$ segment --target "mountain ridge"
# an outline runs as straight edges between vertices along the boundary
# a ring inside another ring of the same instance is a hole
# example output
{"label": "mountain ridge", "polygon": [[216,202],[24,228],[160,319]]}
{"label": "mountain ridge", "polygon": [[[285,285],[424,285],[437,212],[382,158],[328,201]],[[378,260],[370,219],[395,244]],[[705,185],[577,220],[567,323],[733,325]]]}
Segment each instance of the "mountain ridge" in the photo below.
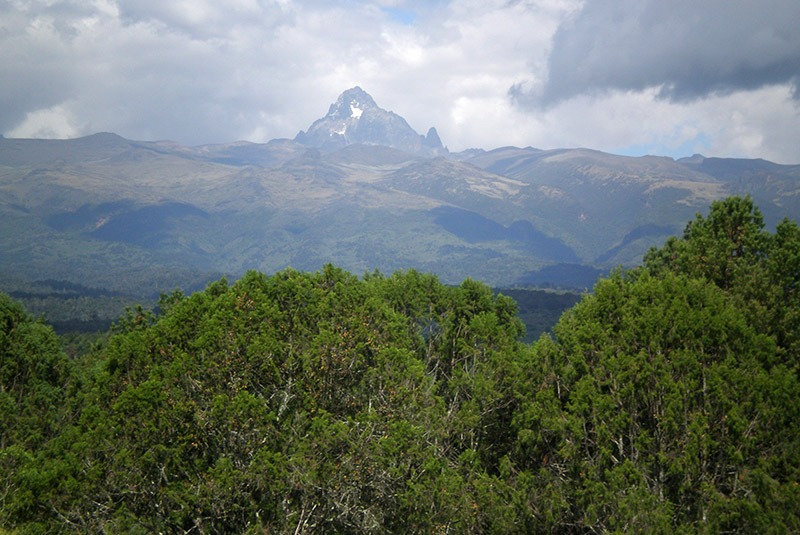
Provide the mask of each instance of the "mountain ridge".
{"label": "mountain ridge", "polygon": [[[716,200],[732,195],[751,195],[769,224],[800,214],[800,167],[758,160],[694,157],[683,159],[620,156],[589,149],[550,149],[505,147],[449,153],[433,128],[424,137],[413,131],[400,116],[379,108],[368,94],[357,87],[343,93],[300,139],[276,139],[265,143],[237,142],[189,147],[170,141],[132,141],[108,132],[71,140],[0,139],[0,276],[24,273],[29,279],[60,279],[117,290],[124,276],[143,288],[163,284],[163,274],[188,269],[237,275],[251,268],[273,273],[286,267],[314,270],[331,261],[354,272],[416,268],[436,273],[447,283],[470,277],[505,286],[543,280],[536,273],[552,273],[560,263],[587,267],[582,273],[638,263],[647,249],[682,231],[684,224]],[[346,124],[352,136],[330,136],[331,129]]]}

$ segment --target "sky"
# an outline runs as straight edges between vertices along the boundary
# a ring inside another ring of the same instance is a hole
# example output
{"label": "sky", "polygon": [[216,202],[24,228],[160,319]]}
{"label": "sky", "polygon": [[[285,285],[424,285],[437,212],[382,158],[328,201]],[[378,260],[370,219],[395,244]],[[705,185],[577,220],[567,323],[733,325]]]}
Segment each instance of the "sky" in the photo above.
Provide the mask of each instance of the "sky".
{"label": "sky", "polygon": [[291,138],[322,116],[344,90],[359,85],[383,108],[401,115],[421,134],[433,126],[451,151],[512,145],[542,148],[585,147],[626,155],[758,157],[781,163],[800,162],[800,0],[77,0],[0,0],[0,133],[6,137],[69,138],[109,131],[134,140],[172,140],[188,145]]}

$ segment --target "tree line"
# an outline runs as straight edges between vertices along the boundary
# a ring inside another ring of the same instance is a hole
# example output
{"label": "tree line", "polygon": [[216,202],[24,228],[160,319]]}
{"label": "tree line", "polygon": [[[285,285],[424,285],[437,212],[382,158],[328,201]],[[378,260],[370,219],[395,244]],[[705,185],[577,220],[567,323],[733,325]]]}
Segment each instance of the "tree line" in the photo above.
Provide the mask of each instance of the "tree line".
{"label": "tree line", "polygon": [[270,276],[252,271],[231,284],[223,278],[191,296],[176,292],[161,297],[157,315],[140,307],[128,310],[105,337],[76,357],[68,357],[51,327],[29,316],[15,300],[0,294],[0,526],[12,532],[241,533],[425,533],[788,532],[800,530],[800,369],[800,229],[788,219],[770,233],[749,197],[714,202],[708,215],[691,220],[683,234],[648,252],[640,268],[613,272],[561,318],[553,333],[527,345],[514,301],[469,278],[456,288],[441,284],[435,276],[412,270],[358,277],[330,265],[313,274],[288,269]]}

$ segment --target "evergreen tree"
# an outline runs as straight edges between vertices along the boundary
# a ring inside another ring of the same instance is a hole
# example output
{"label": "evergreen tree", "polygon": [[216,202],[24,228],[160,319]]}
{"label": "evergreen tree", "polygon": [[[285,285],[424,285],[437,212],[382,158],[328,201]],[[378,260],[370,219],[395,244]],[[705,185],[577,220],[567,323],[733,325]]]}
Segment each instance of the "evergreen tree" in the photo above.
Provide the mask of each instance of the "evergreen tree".
{"label": "evergreen tree", "polygon": [[706,532],[734,530],[759,533],[769,529],[797,530],[798,482],[800,463],[789,460],[800,445],[800,387],[795,373],[782,365],[772,365],[773,340],[756,332],[725,292],[705,281],[667,273],[658,278],[643,270],[625,274],[618,273],[597,284],[593,293],[563,317],[556,329],[556,344],[546,338],[537,344],[539,367],[531,377],[537,391],[516,417],[518,437],[517,465],[532,475],[530,505],[534,522],[560,529],[571,526],[598,531],[667,531],[671,525]]}
{"label": "evergreen tree", "polygon": [[61,348],[58,338],[50,327],[30,317],[21,306],[5,294],[0,294],[0,525],[17,522],[28,517],[32,509],[36,508],[34,496],[26,489],[25,480],[47,481],[47,484],[56,484],[58,474],[39,469],[35,464],[29,465],[38,449],[60,432],[62,419],[66,416],[64,405],[69,392],[72,369],[71,363]]}
{"label": "evergreen tree", "polygon": [[774,234],[765,231],[762,215],[750,198],[732,197],[712,204],[707,218],[699,215],[687,225],[682,238],[670,238],[663,247],[651,249],[644,257],[644,266],[654,273],[670,271],[704,279],[714,284],[728,293],[747,317],[748,322],[760,332],[772,336],[777,344],[777,359],[791,366],[800,365],[800,257],[800,230],[794,221],[785,219],[779,223]]}
{"label": "evergreen tree", "polygon": [[162,296],[155,313],[138,307],[128,310],[105,339],[71,361],[50,328],[26,314],[19,305],[0,293],[0,528],[14,532],[237,533],[381,533],[800,532],[800,296],[800,229],[787,219],[770,234],[749,197],[714,202],[708,216],[697,216],[682,235],[647,253],[643,268],[614,272],[562,318],[553,333],[526,347],[515,302],[470,279],[453,288],[415,270],[358,277],[330,265],[313,274],[288,269],[270,276],[252,271],[230,285],[225,278],[190,296],[177,292]]}

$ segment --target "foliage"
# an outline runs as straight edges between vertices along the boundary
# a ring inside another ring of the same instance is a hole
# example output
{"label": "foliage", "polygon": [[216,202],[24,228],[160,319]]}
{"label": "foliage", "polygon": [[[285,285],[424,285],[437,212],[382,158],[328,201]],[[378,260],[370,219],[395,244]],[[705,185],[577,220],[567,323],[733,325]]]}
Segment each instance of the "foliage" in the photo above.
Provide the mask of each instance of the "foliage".
{"label": "foliage", "polygon": [[386,277],[373,273],[362,280],[329,265],[319,273],[309,274],[288,270],[269,277],[253,271],[229,287],[224,279],[189,297],[176,293],[162,297],[159,318],[135,308],[119,321],[111,338],[83,366],[86,386],[74,400],[74,415],[57,438],[28,456],[29,462],[14,478],[26,502],[5,508],[11,525],[71,526],[81,531],[245,531],[250,529],[347,531],[428,530],[449,525],[472,529],[486,520],[474,511],[473,477],[488,485],[485,468],[462,473],[462,459],[471,458],[470,466],[495,465],[498,447],[509,451],[512,438],[504,428],[509,405],[513,403],[514,355],[523,349],[519,341],[523,331],[514,303],[479,283],[467,280],[460,288],[445,287],[435,277],[410,271]]}
{"label": "foliage", "polygon": [[50,327],[30,317],[21,306],[0,292],[0,450],[13,445],[37,446],[50,437],[55,431],[59,413],[58,409],[65,399],[65,384],[70,374],[70,363],[60,346],[58,338]]}
{"label": "foliage", "polygon": [[723,291],[705,281],[668,273],[658,278],[643,270],[623,275],[618,273],[596,285],[595,292],[563,317],[556,329],[557,343],[545,338],[536,345],[539,358],[530,380],[535,393],[516,416],[519,439],[517,457],[518,469],[536,473],[529,500],[536,522],[555,526],[576,525],[595,531],[665,531],[674,525],[709,533],[737,529],[747,532],[762,532],[768,529],[796,530],[800,465],[793,454],[800,445],[797,432],[800,421],[800,388],[795,370],[774,364],[775,346],[769,336],[758,334]]}
{"label": "foliage", "polygon": [[778,358],[792,366],[796,365],[800,356],[800,229],[795,221],[784,219],[777,225],[775,234],[765,231],[762,214],[749,197],[735,197],[713,203],[708,217],[698,216],[687,225],[683,238],[672,238],[660,249],[653,249],[644,257],[644,265],[656,274],[670,271],[704,279],[725,290],[757,330],[773,337],[778,345]]}
{"label": "foliage", "polygon": [[[33,461],[35,452],[49,441],[58,437],[61,421],[65,416],[64,403],[70,393],[71,363],[61,349],[58,338],[50,327],[30,317],[21,306],[0,292],[0,525],[14,524],[15,513],[30,506],[32,497],[21,481]],[[40,472],[39,477],[44,478],[48,476]]]}
{"label": "foliage", "polygon": [[800,271],[800,234],[795,224],[784,220],[770,235],[749,199],[729,199],[689,224],[684,235],[649,253],[642,268],[611,274],[562,317],[552,333],[527,346],[515,301],[471,279],[454,288],[415,270],[358,277],[329,264],[314,274],[288,269],[270,276],[251,271],[231,285],[224,278],[191,295],[163,294],[155,313],[138,306],[127,310],[105,338],[72,340],[68,358],[51,328],[32,318],[13,300],[0,294],[0,530],[25,533],[54,532],[414,533],[787,532],[800,531],[800,376],[798,368],[797,282]]}

